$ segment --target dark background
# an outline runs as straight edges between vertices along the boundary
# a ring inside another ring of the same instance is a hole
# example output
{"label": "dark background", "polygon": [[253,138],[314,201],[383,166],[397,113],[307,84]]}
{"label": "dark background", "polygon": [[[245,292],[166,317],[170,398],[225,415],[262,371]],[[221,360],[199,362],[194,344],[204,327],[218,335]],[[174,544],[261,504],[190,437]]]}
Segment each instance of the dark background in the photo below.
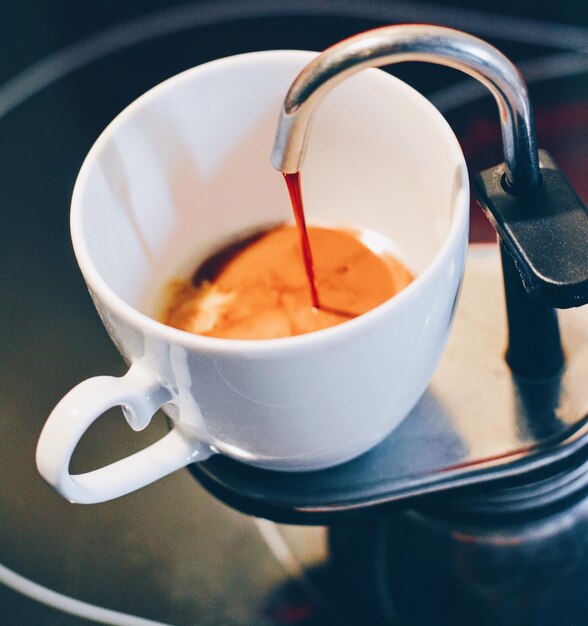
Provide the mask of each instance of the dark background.
{"label": "dark background", "polygon": [[[182,70],[211,59],[247,51],[278,48],[320,49],[361,30],[393,22],[420,21],[459,27],[489,40],[529,72],[529,88],[537,113],[539,144],[551,150],[582,196],[587,199],[588,89],[586,58],[576,50],[588,51],[588,9],[585,0],[528,3],[513,0],[433,3],[403,2],[196,2],[180,4],[150,0],[139,2],[46,2],[25,0],[0,4],[0,490],[0,563],[56,590],[93,603],[177,624],[233,624],[338,623],[305,587],[289,586],[290,578],[261,539],[253,521],[217,503],[183,471],[116,502],[87,507],[73,506],[62,500],[36,475],[33,451],[44,419],[60,397],[77,382],[92,375],[123,373],[123,365],[96,316],[77,268],[69,240],[69,200],[77,172],[93,141],[116,114],[147,89]],[[494,104],[487,95],[460,105],[461,87],[448,96],[447,87],[464,84],[464,100],[472,83],[451,69],[406,63],[392,71],[440,104],[461,141],[471,172],[500,162],[500,133]],[[115,412],[93,429],[74,463],[79,471],[115,458],[160,436],[165,426],[159,420],[142,435],[131,434]],[[0,625],[79,626],[88,622],[63,615],[0,587]],[[304,568],[324,562],[323,529],[281,529]],[[472,240],[490,240],[494,238],[477,209],[473,207]],[[336,606],[353,600],[329,591],[332,580],[324,566],[320,586]],[[563,54],[560,70],[551,72],[532,60]]]}

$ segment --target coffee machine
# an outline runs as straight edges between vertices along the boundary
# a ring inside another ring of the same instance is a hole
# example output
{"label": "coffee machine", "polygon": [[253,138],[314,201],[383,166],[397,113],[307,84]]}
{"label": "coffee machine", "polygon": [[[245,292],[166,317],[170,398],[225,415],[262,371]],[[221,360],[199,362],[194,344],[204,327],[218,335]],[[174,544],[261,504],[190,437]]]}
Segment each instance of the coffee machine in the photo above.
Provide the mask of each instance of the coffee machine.
{"label": "coffee machine", "polygon": [[[445,356],[430,387],[402,425],[372,451],[339,467],[294,475],[251,468],[220,456],[191,466],[192,473],[213,495],[243,512],[287,523],[329,524],[332,555],[351,592],[372,585],[364,600],[381,611],[377,623],[419,624],[585,624],[588,620],[588,566],[584,557],[588,541],[588,457],[588,388],[584,376],[588,366],[587,315],[580,307],[588,302],[588,213],[551,156],[536,147],[533,115],[524,84],[513,65],[494,48],[461,32],[435,26],[407,25],[378,28],[348,39],[327,50],[298,76],[286,97],[278,128],[272,163],[285,174],[301,169],[313,111],[332,87],[362,68],[404,61],[426,61],[455,67],[475,77],[493,93],[500,114],[505,162],[476,176],[477,199],[500,237],[501,273],[493,262],[494,252],[471,253],[454,327]],[[505,288],[506,320],[500,306],[501,282]],[[554,308],[567,310],[559,318]]]}

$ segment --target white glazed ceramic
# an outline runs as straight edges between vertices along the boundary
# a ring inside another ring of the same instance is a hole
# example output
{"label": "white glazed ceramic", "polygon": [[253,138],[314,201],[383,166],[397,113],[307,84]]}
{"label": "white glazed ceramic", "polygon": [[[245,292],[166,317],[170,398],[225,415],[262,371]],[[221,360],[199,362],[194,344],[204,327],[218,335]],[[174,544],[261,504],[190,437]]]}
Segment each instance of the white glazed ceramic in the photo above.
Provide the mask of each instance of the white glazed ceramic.
{"label": "white glazed ceramic", "polygon": [[[218,452],[264,468],[294,471],[323,468],[353,458],[381,441],[406,416],[428,384],[447,337],[463,268],[467,237],[469,193],[465,163],[455,136],[437,110],[409,86],[379,70],[366,70],[337,87],[318,108],[303,172],[303,185],[308,221],[370,228],[390,238],[417,279],[399,295],[366,314],[336,327],[296,337],[268,340],[228,340],[192,335],[163,325],[152,318],[161,286],[171,278],[189,274],[203,258],[233,236],[260,226],[292,219],[285,183],[269,162],[279,109],[290,82],[315,53],[296,51],[274,51],[242,55],[202,65],[164,82],[134,102],[106,129],[88,155],[74,189],[71,226],[75,254],[101,318],[130,369],[123,378],[104,376],[84,381],[64,397],[51,414],[38,441],[37,462],[40,473],[68,500],[85,503],[104,501],[131,492],[179,468]],[[161,406],[175,423],[170,433],[149,448],[106,467],[81,475],[69,475],[69,461],[78,442],[95,418],[119,404],[133,429],[143,429]]]}

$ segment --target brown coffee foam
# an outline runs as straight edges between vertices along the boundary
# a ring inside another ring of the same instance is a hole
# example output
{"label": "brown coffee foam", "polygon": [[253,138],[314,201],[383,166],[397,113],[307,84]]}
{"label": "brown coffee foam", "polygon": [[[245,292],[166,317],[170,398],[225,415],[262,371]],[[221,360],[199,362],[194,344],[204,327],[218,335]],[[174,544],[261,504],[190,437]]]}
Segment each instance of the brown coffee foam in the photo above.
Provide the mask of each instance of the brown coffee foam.
{"label": "brown coffee foam", "polygon": [[414,278],[404,265],[389,253],[376,254],[360,241],[357,233],[349,230],[310,226],[308,230],[312,250],[320,304],[320,308],[313,308],[309,286],[303,263],[296,226],[283,225],[250,240],[245,246],[234,246],[231,254],[220,252],[215,256],[222,259],[222,265],[216,265],[212,280],[204,280],[195,285],[190,281],[173,281],[169,286],[167,304],[161,320],[170,326],[205,336],[238,339],[265,339],[298,335],[337,325],[370,310],[389,299],[409,284]]}

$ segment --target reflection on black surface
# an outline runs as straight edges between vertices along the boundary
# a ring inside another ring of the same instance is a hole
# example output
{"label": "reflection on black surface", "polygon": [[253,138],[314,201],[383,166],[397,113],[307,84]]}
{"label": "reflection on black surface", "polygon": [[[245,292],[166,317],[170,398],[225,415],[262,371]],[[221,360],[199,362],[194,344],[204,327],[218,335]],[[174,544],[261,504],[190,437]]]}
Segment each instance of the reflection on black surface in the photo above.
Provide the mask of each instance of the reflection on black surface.
{"label": "reflection on black surface", "polygon": [[561,432],[563,425],[558,416],[557,411],[561,403],[561,388],[562,378],[560,374],[551,378],[543,380],[536,380],[524,379],[515,377],[514,382],[517,392],[518,405],[517,410],[521,417],[520,425],[522,438],[531,434],[534,438],[546,439]]}

